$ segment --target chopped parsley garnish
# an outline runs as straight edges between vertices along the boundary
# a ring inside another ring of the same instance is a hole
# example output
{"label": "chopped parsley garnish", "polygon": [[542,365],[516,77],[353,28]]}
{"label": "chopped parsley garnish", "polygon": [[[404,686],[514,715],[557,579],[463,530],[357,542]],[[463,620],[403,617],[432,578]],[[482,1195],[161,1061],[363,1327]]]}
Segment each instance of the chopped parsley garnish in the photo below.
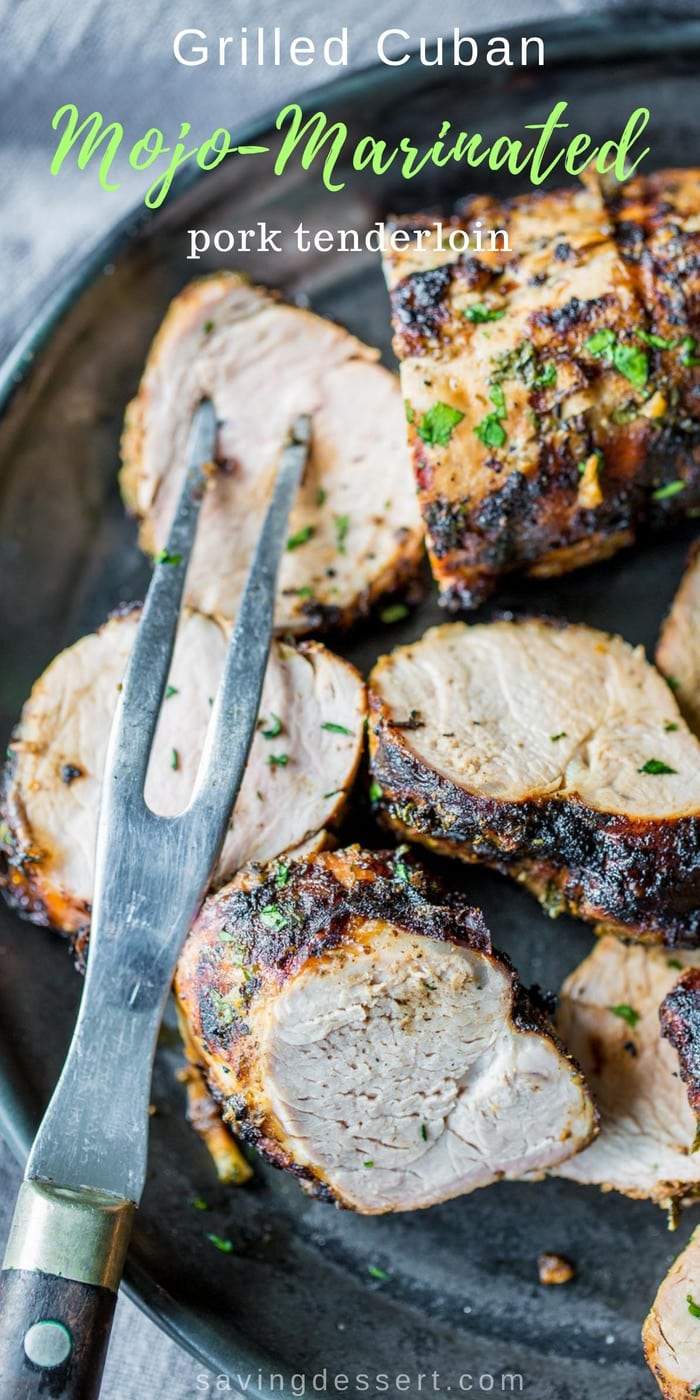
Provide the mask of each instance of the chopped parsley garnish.
{"label": "chopped parsley garnish", "polygon": [[286,542],[286,550],[291,551],[300,547],[309,541],[315,533],[313,525],[306,525],[298,530],[297,532],[289,537]]}
{"label": "chopped parsley garnish", "polygon": [[155,557],[155,562],[161,564],[176,566],[181,562],[181,553],[170,553],[167,548],[163,548]]}
{"label": "chopped parsley garnish", "polygon": [[289,920],[277,904],[272,903],[261,910],[259,916],[261,921],[269,928],[274,931],[279,931],[288,926]]}
{"label": "chopped parsley garnish", "polygon": [[345,542],[350,523],[350,517],[346,515],[336,517],[335,522],[336,542],[339,553],[345,554]]}
{"label": "chopped parsley garnish", "polygon": [[196,1210],[205,1211],[209,1209],[208,1203],[201,1197],[197,1196],[191,1199],[191,1204]]}
{"label": "chopped parsley garnish", "polygon": [[504,391],[500,381],[493,381],[490,385],[489,392],[489,396],[499,417],[507,417],[507,411]]}
{"label": "chopped parsley garnish", "polygon": [[688,1292],[686,1299],[688,1307],[688,1311],[691,1316],[695,1318],[700,1318],[700,1304],[695,1301],[692,1295]]}
{"label": "chopped parsley garnish", "polygon": [[686,366],[692,367],[700,365],[700,357],[697,352],[698,350],[697,342],[693,336],[687,335],[681,341],[679,347],[681,363]]}
{"label": "chopped parsley garnish", "polygon": [[421,1126],[421,1136],[424,1142],[428,1140],[428,1130],[426,1124],[422,1123]]}
{"label": "chopped parsley garnish", "polygon": [[681,480],[674,480],[663,485],[655,489],[651,494],[652,501],[661,501],[673,497],[685,488],[685,482]]}
{"label": "chopped parsley garnish", "polygon": [[473,432],[482,443],[488,447],[499,448],[504,446],[507,440],[507,435],[497,411],[489,414],[478,424],[474,427]]}
{"label": "chopped parsley garnish", "polygon": [[178,693],[178,689],[174,686],[169,684],[166,688],[165,693],[165,699],[170,698]]}
{"label": "chopped parsley garnish", "polygon": [[277,755],[269,755],[267,762],[270,767],[274,768],[287,766],[289,759],[289,755],[285,753]]}
{"label": "chopped parsley garnish", "polygon": [[288,883],[289,877],[289,865],[279,860],[275,866],[275,886],[282,889]]}
{"label": "chopped parsley garnish", "polygon": [[475,303],[463,311],[463,317],[470,322],[480,324],[489,322],[501,319],[506,313],[506,308],[500,308],[496,309],[490,308],[484,303]]}
{"label": "chopped parsley garnish", "polygon": [[670,969],[683,971],[683,964],[676,959],[667,959],[667,967]]}
{"label": "chopped parsley garnish", "polygon": [[664,727],[665,732],[672,732],[677,731],[679,727],[677,722],[667,722]]}
{"label": "chopped parsley garnish", "polygon": [[266,740],[270,740],[279,736],[283,728],[282,722],[279,716],[271,713],[269,721],[262,721],[262,724],[266,724],[267,728],[261,728],[262,735]]}
{"label": "chopped parsley garnish", "polygon": [[179,754],[177,749],[174,747],[171,751],[171,769],[174,771],[178,771],[180,764]]}
{"label": "chopped parsley garnish", "polygon": [[611,1013],[622,1019],[634,1030],[640,1018],[640,1014],[628,1004],[622,1003],[608,1008]]}
{"label": "chopped parsley garnish", "polygon": [[327,493],[325,489],[319,488],[316,494],[316,504],[319,508],[324,504],[327,498]]}
{"label": "chopped parsley garnish", "polygon": [[372,1160],[368,1160],[363,1163],[363,1166],[368,1169],[370,1169],[374,1167],[374,1163]]}
{"label": "chopped parsley garnish", "polygon": [[297,589],[297,596],[300,598],[310,598],[314,595],[311,586],[305,585]]}
{"label": "chopped parsley garnish", "polygon": [[394,863],[394,870],[396,878],[405,883],[410,883],[410,870],[406,863],[403,859],[396,859]]}
{"label": "chopped parsley garnish", "polygon": [[637,388],[642,388],[646,385],[649,375],[649,365],[647,353],[635,346],[623,343],[618,341],[613,330],[609,328],[602,328],[589,336],[584,345],[584,349],[593,356],[607,361]]}
{"label": "chopped parsley garnish", "polygon": [[374,802],[381,800],[383,794],[381,786],[376,780],[372,780],[369,790],[369,796],[371,801]]}
{"label": "chopped parsley garnish", "polygon": [[551,742],[557,742],[563,738],[568,736],[566,731],[561,731],[556,734],[550,736]]}
{"label": "chopped parsley garnish", "polygon": [[650,758],[637,770],[639,774],[654,775],[669,775],[676,774],[677,770],[669,766],[661,760],[654,758]]}
{"label": "chopped parsley garnish", "polygon": [[352,736],[352,731],[345,726],[332,722],[328,721],[322,723],[321,728],[329,732],[348,736]]}
{"label": "chopped parsley garnish", "polygon": [[222,1253],[230,1254],[233,1250],[233,1245],[231,1241],[212,1232],[206,1234],[206,1239],[216,1247]]}
{"label": "chopped parsley garnish", "polygon": [[654,333],[650,333],[645,331],[637,331],[638,338],[651,347],[664,350],[672,350],[675,346],[675,342],[667,339]]}
{"label": "chopped parsley garnish", "polygon": [[445,403],[438,402],[425,412],[417,429],[417,433],[428,446],[447,446],[454,430],[464,417],[464,413]]}
{"label": "chopped parsley garnish", "polygon": [[415,410],[412,404],[408,400],[404,400],[405,415],[408,423],[413,424],[415,417]]}
{"label": "chopped parsley garnish", "polygon": [[234,1012],[231,1005],[217,988],[211,988],[209,992],[209,998],[216,1011],[220,1027],[225,1028],[232,1024],[234,1017]]}
{"label": "chopped parsley garnish", "polygon": [[541,372],[534,381],[535,386],[544,388],[549,387],[556,383],[557,379],[557,371],[554,362],[548,360],[542,368]]}
{"label": "chopped parsley garnish", "polygon": [[368,1274],[373,1278],[380,1281],[385,1281],[389,1280],[389,1274],[384,1270],[375,1265],[368,1265]]}
{"label": "chopped parsley garnish", "polygon": [[214,328],[214,324],[215,324],[213,320],[207,320],[204,324],[203,329],[205,334],[210,334]]}
{"label": "chopped parsley garnish", "polygon": [[409,609],[404,603],[396,603],[388,606],[381,610],[380,615],[380,621],[387,626],[400,621],[409,615]]}

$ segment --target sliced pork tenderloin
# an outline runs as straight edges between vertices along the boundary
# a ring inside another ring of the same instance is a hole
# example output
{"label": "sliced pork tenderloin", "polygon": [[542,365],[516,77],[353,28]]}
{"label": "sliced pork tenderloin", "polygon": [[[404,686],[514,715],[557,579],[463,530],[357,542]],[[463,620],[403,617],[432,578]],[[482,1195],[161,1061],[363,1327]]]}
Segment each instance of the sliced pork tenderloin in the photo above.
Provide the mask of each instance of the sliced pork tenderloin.
{"label": "sliced pork tenderloin", "polygon": [[201,611],[231,619],[235,615],[270,494],[279,456],[292,424],[301,413],[313,416],[310,460],[290,519],[288,548],[281,563],[276,622],[281,629],[305,634],[326,624],[344,624],[365,613],[376,599],[414,579],[422,554],[422,531],[405,439],[404,412],[397,377],[377,363],[378,354],[339,327],[307,310],[284,304],[269,292],[232,273],[222,272],[188,286],[173,302],[153,345],[137,397],[128,408],[123,443],[122,489],[126,505],[141,520],[140,544],[151,555],[163,547],[180,489],[189,423],[196,403],[204,394],[213,398],[218,420],[216,471],[209,485],[186,585],[186,600]]}
{"label": "sliced pork tenderloin", "polygon": [[700,743],[688,730],[669,688],[638,648],[587,626],[533,619],[476,625],[450,624],[428,631],[421,640],[382,657],[372,672],[370,747],[374,797],[384,821],[403,836],[452,855],[498,868],[532,889],[551,915],[566,909],[601,927],[646,941],[691,946],[700,943]]}
{"label": "sliced pork tenderloin", "polygon": [[[594,179],[582,187],[534,192],[504,200],[491,196],[469,198],[449,217],[408,216],[397,224],[408,231],[405,247],[390,251],[385,260],[415,475],[433,570],[447,606],[476,606],[510,570],[549,576],[610,555],[645,529],[664,525],[697,508],[700,498],[700,365],[695,338],[699,336],[700,169],[665,171],[635,179],[607,199]],[[508,246],[485,247],[487,229],[505,231]]]}
{"label": "sliced pork tenderloin", "polygon": [[[562,988],[556,1026],[565,1044],[581,1065],[601,1113],[601,1129],[596,1141],[576,1158],[557,1167],[553,1174],[584,1184],[617,1190],[629,1196],[651,1199],[664,1206],[700,1193],[700,1152],[692,1150],[696,1142],[697,1122],[689,1092],[679,1072],[679,1057],[669,1040],[661,1035],[659,1008],[675,998],[686,977],[700,975],[700,953],[678,952],[671,957],[664,949],[624,944],[612,935],[601,938],[588,958],[567,978]],[[676,1026],[681,1025],[681,1012],[676,1013]]]}
{"label": "sliced pork tenderloin", "polygon": [[[681,1075],[686,1087],[690,1104],[697,1118],[700,1119],[700,966],[687,970],[665,997],[660,1009],[660,1020],[662,1034],[676,1052],[679,1059]],[[700,1149],[700,1139],[697,1144]]]}
{"label": "sliced pork tenderloin", "polygon": [[188,1053],[198,1059],[227,1120],[273,1164],[291,1170],[312,1193],[367,1214],[421,1208],[502,1179],[539,1174],[584,1146],[595,1132],[595,1110],[577,1067],[563,1052],[538,1004],[520,986],[511,966],[493,951],[481,914],[457,897],[446,897],[403,852],[371,854],[356,847],[262,870],[247,870],[205,904],[181,956],[175,988],[187,1027]]}
{"label": "sliced pork tenderloin", "polygon": [[700,734],[700,546],[696,545],[691,551],[683,578],[661,632],[655,656],[656,665],[669,682],[688,724],[696,734]]}
{"label": "sliced pork tenderloin", "polygon": [[[138,608],[119,615],[60,654],[35,683],[10,746],[2,792],[0,837],[4,855],[3,882],[7,896],[27,917],[74,934],[88,923],[93,889],[93,861],[100,787],[110,726],[139,618]],[[238,800],[215,876],[216,884],[226,880],[249,859],[268,860],[307,841],[317,846],[320,833],[340,820],[362,751],[366,704],[363,684],[355,669],[315,642],[295,646],[279,641],[273,645],[264,686],[259,722]],[[185,807],[191,793],[226,649],[228,631],[223,624],[188,610],[181,618],[171,670],[148,772],[145,798],[157,813],[171,816]]]}
{"label": "sliced pork tenderloin", "polygon": [[664,1400],[689,1400],[700,1395],[700,1229],[696,1229],[687,1247],[679,1256],[661,1284],[645,1322],[642,1335],[646,1360],[658,1383]]}

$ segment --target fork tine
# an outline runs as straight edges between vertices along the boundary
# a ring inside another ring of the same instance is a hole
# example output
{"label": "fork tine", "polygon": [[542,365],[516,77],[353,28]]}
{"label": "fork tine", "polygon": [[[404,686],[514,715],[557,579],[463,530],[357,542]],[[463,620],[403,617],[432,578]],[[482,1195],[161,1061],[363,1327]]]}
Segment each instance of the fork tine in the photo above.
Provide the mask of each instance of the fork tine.
{"label": "fork tine", "polygon": [[308,416],[301,416],[295,422],[281,456],[272,497],[259,538],[228,648],[222,677],[216,697],[192,799],[182,818],[202,815],[208,826],[222,828],[222,840],[247,760],[262,692],[273,625],[277,579],[289,514],[308,458],[312,423]]}
{"label": "fork tine", "polygon": [[115,783],[113,794],[119,791],[125,800],[136,803],[143,794],[150,752],[171,662],[185,578],[207,480],[207,469],[213,458],[216,440],[216,417],[211,400],[202,400],[194,414],[187,444],[185,477],[176,512],[165,548],[157,558],[125,676],[110,741],[106,772],[112,773]]}

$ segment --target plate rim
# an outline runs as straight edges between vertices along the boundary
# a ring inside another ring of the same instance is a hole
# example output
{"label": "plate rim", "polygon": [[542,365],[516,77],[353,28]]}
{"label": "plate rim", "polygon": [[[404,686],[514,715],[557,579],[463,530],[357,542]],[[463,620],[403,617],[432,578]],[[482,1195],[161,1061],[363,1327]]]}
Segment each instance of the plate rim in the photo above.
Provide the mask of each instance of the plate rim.
{"label": "plate rim", "polygon": [[[700,49],[700,16],[686,16],[648,5],[625,11],[560,16],[533,21],[544,38],[551,70],[577,57],[603,66],[622,57],[634,64],[653,54],[666,56]],[[147,236],[167,208],[151,209],[137,200],[116,222],[79,257],[63,280],[34,315],[0,364],[0,422],[5,419],[16,397],[34,372],[39,355],[47,348],[65,316],[110,264]],[[235,1372],[266,1374],[271,1368],[289,1383],[292,1372],[286,1364],[259,1347],[248,1333],[225,1337],[220,1329],[208,1326],[153,1278],[139,1258],[130,1250],[120,1289],[158,1328],[210,1371],[231,1378]],[[433,68],[423,68],[415,51],[401,68],[387,67],[376,61],[343,76],[314,86],[291,101],[335,104],[363,92],[381,90],[396,94],[435,83]],[[0,1041],[0,1134],[23,1169],[35,1131],[15,1081],[18,1070],[4,1042]],[[166,205],[171,215],[183,197],[213,174],[195,167],[178,171]],[[267,109],[253,120],[229,132],[236,144],[252,142],[274,127],[278,109]],[[245,1392],[254,1400],[267,1400],[269,1392],[251,1383]],[[501,27],[504,37],[522,35],[522,22]],[[606,51],[596,54],[590,47],[603,36]],[[490,32],[475,26],[476,35]]]}

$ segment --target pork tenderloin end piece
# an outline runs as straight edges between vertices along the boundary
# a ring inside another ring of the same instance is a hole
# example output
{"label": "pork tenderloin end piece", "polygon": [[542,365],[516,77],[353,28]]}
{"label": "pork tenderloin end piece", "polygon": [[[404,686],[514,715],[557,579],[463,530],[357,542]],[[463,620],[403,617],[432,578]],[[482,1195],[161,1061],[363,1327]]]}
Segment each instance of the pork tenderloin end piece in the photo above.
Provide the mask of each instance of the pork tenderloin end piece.
{"label": "pork tenderloin end piece", "polygon": [[311,1193],[366,1214],[422,1208],[505,1178],[537,1175],[589,1142],[595,1130],[595,1109],[577,1066],[562,1050],[540,1008],[520,986],[511,966],[493,951],[481,914],[458,898],[444,896],[405,852],[368,853],[356,847],[289,864],[284,872],[248,869],[205,904],[182,953],[175,988],[186,1023],[189,1053],[196,1055],[227,1120],[273,1164],[291,1171]]}
{"label": "pork tenderloin end piece", "polygon": [[656,665],[668,681],[673,690],[680,708],[687,722],[696,734],[700,734],[700,544],[696,544],[690,553],[686,569],[670,610],[662,628],[655,656]]}
{"label": "pork tenderloin end piece", "polygon": [[[94,855],[100,787],[112,717],[139,620],[136,607],[114,616],[100,629],[62,652],[35,683],[11,743],[0,796],[0,881],[9,900],[28,918],[75,935],[88,925],[93,891]],[[366,702],[364,685],[354,668],[314,641],[295,646],[278,640],[272,646],[262,696],[260,716],[240,792],[215,875],[215,884],[227,880],[249,859],[269,860],[309,841],[315,846],[341,818],[363,749]],[[158,814],[173,815],[188,805],[227,647],[228,627],[222,623],[186,609],[180,620],[171,670],[149,766],[145,798]]]}
{"label": "pork tenderloin end piece", "polygon": [[190,416],[203,394],[213,398],[218,420],[215,473],[208,487],[186,584],[186,601],[203,612],[234,618],[272,489],[279,456],[293,422],[302,414],[312,415],[312,446],[305,476],[290,518],[288,547],[280,567],[276,620],[277,628],[304,634],[328,625],[345,625],[367,612],[377,598],[414,582],[422,555],[422,530],[405,440],[404,417],[398,378],[376,362],[379,355],[340,327],[306,310],[282,303],[270,292],[233,273],[222,272],[189,285],[172,303],[150,352],[139,392],[128,409],[123,439],[121,485],[126,506],[140,519],[140,544],[151,555],[163,548],[181,486]]}
{"label": "pork tenderloin end piece", "polygon": [[696,1229],[687,1247],[679,1256],[661,1284],[644,1325],[642,1335],[646,1361],[655,1377],[665,1400],[690,1400],[700,1394],[700,1229]]}
{"label": "pork tenderloin end piece", "polygon": [[687,978],[700,976],[700,953],[676,952],[672,958],[664,949],[625,944],[611,935],[600,939],[590,956],[563,982],[556,1025],[565,1044],[581,1065],[601,1113],[599,1137],[578,1157],[555,1168],[552,1174],[634,1197],[650,1199],[665,1207],[700,1193],[700,1152],[694,1151],[697,1125],[690,1086],[679,1076],[679,1058],[669,1038],[662,1039],[658,1008],[676,1000],[676,1026],[679,1022],[677,994]]}
{"label": "pork tenderloin end piece", "polygon": [[[413,462],[433,571],[447,606],[476,606],[510,570],[553,575],[605,557],[630,542],[641,529],[666,524],[700,504],[700,358],[695,352],[700,320],[697,267],[700,263],[700,170],[670,171],[635,180],[609,201],[595,184],[499,200],[493,196],[465,200],[456,213],[440,221],[424,215],[396,222],[410,234],[408,245],[385,258]],[[478,250],[473,235],[480,220],[481,229],[505,231],[510,249]],[[451,250],[449,234],[463,243]]]}
{"label": "pork tenderloin end piece", "polygon": [[686,1087],[690,1104],[697,1118],[700,1119],[700,967],[694,967],[687,970],[665,997],[659,1012],[662,1035],[676,1051],[680,1063],[681,1075]]}
{"label": "pork tenderloin end piece", "polygon": [[700,943],[700,744],[682,719],[672,693],[638,647],[584,625],[529,619],[476,625],[447,624],[380,659],[370,677],[370,757],[377,808],[385,822],[403,836],[446,853],[494,867],[531,888],[551,915],[567,910],[597,925],[641,940],[693,947]]}

